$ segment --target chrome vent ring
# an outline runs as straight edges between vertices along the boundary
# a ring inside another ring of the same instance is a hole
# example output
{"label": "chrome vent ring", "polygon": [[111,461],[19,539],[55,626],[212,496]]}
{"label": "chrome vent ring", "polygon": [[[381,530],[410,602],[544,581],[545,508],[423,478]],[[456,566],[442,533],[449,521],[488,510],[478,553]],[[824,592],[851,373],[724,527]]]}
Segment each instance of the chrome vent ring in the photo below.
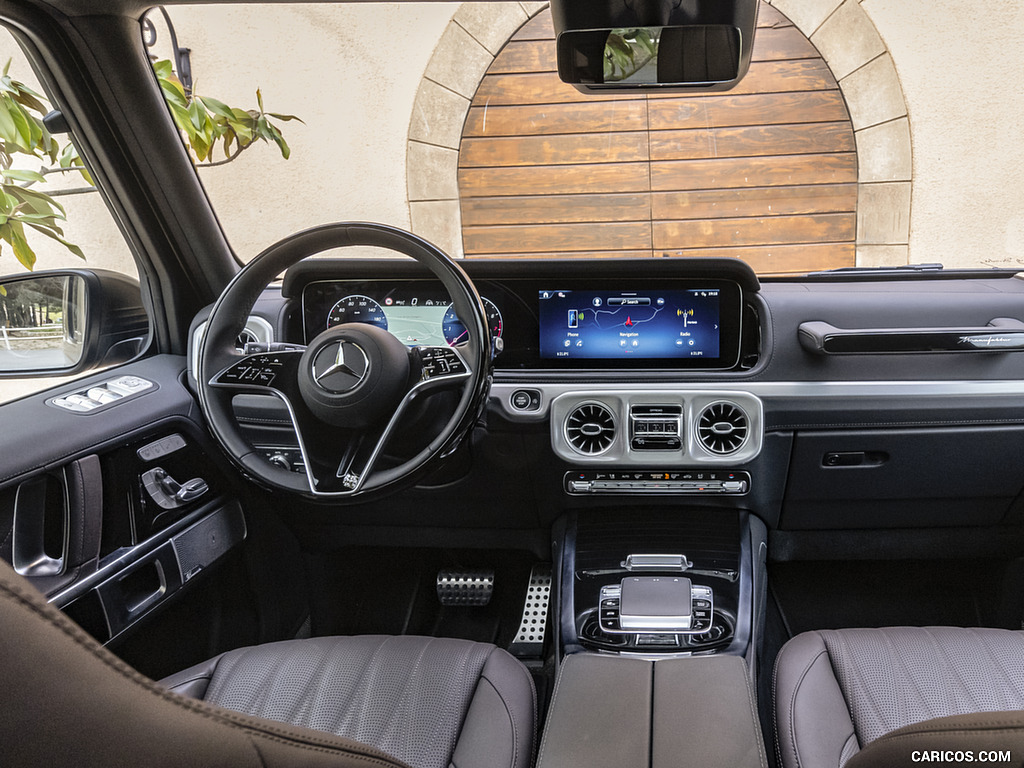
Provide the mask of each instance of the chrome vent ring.
{"label": "chrome vent ring", "polygon": [[600,403],[590,402],[575,407],[566,418],[564,430],[566,440],[572,449],[581,454],[591,456],[598,455],[608,450],[613,443],[616,435],[616,426],[614,416],[608,407]]}
{"label": "chrome vent ring", "polygon": [[707,405],[701,412],[697,422],[697,437],[701,445],[712,454],[724,456],[737,452],[747,441],[750,431],[750,422],[747,413],[737,404],[725,400]]}

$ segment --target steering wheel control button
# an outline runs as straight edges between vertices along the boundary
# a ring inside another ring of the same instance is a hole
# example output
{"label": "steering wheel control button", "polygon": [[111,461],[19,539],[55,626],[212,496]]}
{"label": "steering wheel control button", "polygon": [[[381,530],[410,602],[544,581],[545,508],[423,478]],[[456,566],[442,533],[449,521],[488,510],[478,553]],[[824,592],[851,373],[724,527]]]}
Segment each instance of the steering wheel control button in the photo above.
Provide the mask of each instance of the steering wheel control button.
{"label": "steering wheel control button", "polygon": [[511,395],[510,402],[513,409],[517,411],[528,412],[539,411],[541,403],[540,393],[538,390],[526,389],[521,389],[516,391]]}
{"label": "steering wheel control button", "polygon": [[340,394],[350,392],[361,384],[369,372],[370,364],[365,351],[356,343],[344,339],[331,342],[323,347],[316,355],[313,362],[313,379],[318,386],[331,393]]}
{"label": "steering wheel control button", "polygon": [[465,374],[467,370],[465,365],[458,353],[453,349],[445,347],[425,347],[420,349],[420,358],[422,366],[421,380],[427,380],[441,377]]}
{"label": "steering wheel control button", "polygon": [[217,379],[217,383],[228,384],[237,384],[257,386],[269,386],[275,379],[283,364],[281,357],[277,355],[260,354],[248,357],[225,370]]}

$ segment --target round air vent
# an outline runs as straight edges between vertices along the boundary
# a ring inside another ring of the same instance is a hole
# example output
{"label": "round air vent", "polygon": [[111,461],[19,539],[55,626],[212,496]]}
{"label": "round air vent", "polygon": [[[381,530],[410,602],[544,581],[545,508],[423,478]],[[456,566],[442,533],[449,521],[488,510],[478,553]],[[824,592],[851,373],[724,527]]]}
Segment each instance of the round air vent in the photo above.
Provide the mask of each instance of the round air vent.
{"label": "round air vent", "polygon": [[601,454],[609,448],[614,440],[616,429],[613,415],[607,407],[598,403],[586,403],[578,406],[569,413],[565,423],[565,435],[568,442],[573,449],[582,454],[589,455]]}
{"label": "round air vent", "polygon": [[697,437],[704,448],[715,455],[726,455],[736,452],[746,441],[749,431],[749,422],[746,412],[734,403],[728,402],[717,402],[706,407],[699,416],[697,426]]}

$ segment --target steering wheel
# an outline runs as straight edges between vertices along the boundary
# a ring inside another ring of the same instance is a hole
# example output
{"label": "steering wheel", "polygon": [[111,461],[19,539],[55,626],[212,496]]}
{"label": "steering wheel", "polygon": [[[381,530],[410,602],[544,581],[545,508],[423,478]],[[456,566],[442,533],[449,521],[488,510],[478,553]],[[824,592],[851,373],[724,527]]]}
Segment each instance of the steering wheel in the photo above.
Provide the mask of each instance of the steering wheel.
{"label": "steering wheel", "polygon": [[[404,488],[422,474],[435,459],[452,451],[473,426],[489,387],[492,350],[483,303],[472,281],[450,257],[426,240],[398,228],[376,223],[344,222],[324,225],[292,234],[266,249],[235,276],[213,307],[198,352],[198,399],[211,431],[231,459],[251,478],[272,488],[339,503],[351,503]],[[305,346],[286,344],[264,345],[239,353],[235,344],[258,296],[275,277],[304,258],[327,250],[347,246],[378,246],[412,257],[428,268],[447,289],[457,315],[468,331],[468,341],[457,346],[406,346],[388,332],[369,324],[347,323],[323,331]],[[270,394],[285,402],[305,464],[304,475],[270,463],[243,435],[232,407],[232,398],[239,393]],[[415,400],[443,388],[462,388],[453,413],[434,438],[414,456],[381,468],[383,453],[403,416]]]}

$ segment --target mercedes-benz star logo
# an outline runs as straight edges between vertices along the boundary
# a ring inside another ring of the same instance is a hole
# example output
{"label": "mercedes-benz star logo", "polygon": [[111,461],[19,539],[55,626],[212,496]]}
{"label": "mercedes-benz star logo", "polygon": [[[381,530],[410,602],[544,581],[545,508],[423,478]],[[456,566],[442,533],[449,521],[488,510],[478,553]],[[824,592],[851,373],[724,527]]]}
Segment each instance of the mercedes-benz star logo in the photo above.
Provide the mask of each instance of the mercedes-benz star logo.
{"label": "mercedes-benz star logo", "polygon": [[364,351],[357,344],[347,341],[329,343],[314,357],[313,368],[313,379],[322,388],[333,393],[344,393],[352,390],[364,379],[369,366],[369,361]]}

